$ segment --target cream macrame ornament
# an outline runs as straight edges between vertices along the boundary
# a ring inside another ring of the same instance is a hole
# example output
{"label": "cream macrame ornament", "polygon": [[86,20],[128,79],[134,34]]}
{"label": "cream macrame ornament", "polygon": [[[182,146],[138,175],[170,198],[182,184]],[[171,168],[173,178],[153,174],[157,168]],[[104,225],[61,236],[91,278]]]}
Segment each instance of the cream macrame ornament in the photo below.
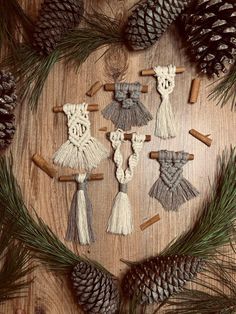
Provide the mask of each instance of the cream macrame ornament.
{"label": "cream macrame ornament", "polygon": [[96,139],[91,136],[89,116],[89,113],[87,109],[88,104],[82,103],[84,104],[66,104],[62,107],[64,112],[67,116],[68,120],[68,130],[69,136],[68,140],[64,143],[54,155],[53,159],[54,163],[64,167],[68,167],[76,169],[83,170],[90,172],[92,169],[97,167],[101,160],[107,157],[108,153],[104,146]]}
{"label": "cream macrame ornament", "polygon": [[119,129],[115,132],[110,132],[110,140],[112,144],[114,151],[114,161],[116,165],[116,177],[119,183],[119,191],[114,200],[112,211],[108,224],[107,232],[118,234],[127,235],[132,233],[133,226],[131,210],[131,206],[129,198],[127,194],[128,183],[132,180],[136,166],[138,165],[139,158],[139,154],[142,149],[145,139],[145,135],[141,135],[134,133],[132,134],[132,138],[131,140],[133,152],[128,160],[128,168],[124,171],[122,167],[123,165],[123,157],[120,150],[121,145],[124,141],[124,132]]}
{"label": "cream macrame ornament", "polygon": [[92,205],[89,199],[88,192],[87,193],[88,175],[86,174],[78,174],[75,176],[75,180],[77,183],[77,190],[74,195],[72,201],[70,210],[67,230],[66,235],[66,240],[69,241],[78,242],[82,245],[87,245],[94,241],[94,234],[92,228]]}
{"label": "cream macrame ornament", "polygon": [[188,158],[189,154],[184,152],[176,152],[163,150],[158,152],[158,161],[160,165],[160,175],[159,179],[155,182],[149,193],[150,197],[156,198],[162,205],[166,210],[175,211],[184,203],[189,200],[199,195],[199,193],[196,189],[188,180],[183,177],[183,166],[188,162]]}
{"label": "cream macrame ornament", "polygon": [[157,79],[157,90],[161,96],[161,103],[157,111],[156,119],[155,136],[159,137],[163,139],[174,138],[176,135],[176,129],[174,116],[171,103],[170,104],[169,95],[173,92],[175,85],[176,67],[172,65],[163,67],[159,66],[153,68],[155,75]]}

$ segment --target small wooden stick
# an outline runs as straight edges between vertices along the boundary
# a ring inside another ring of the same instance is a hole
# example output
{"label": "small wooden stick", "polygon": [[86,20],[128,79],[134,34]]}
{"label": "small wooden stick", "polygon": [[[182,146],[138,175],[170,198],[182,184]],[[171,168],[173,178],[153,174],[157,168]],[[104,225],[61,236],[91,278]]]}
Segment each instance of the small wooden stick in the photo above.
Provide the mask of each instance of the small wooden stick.
{"label": "small wooden stick", "polygon": [[[144,69],[146,70],[142,70],[141,73],[142,76],[152,76],[156,74],[156,72],[152,69]],[[182,73],[186,71],[185,67],[177,67],[176,70],[176,74],[178,74]]]}
{"label": "small wooden stick", "polygon": [[98,130],[102,132],[107,132],[107,127],[103,127]]}
{"label": "small wooden stick", "polygon": [[197,78],[195,78],[192,82],[190,96],[190,100],[189,100],[191,104],[193,104],[197,102],[198,98],[201,85],[201,79]]}
{"label": "small wooden stick", "polygon": [[[115,89],[115,84],[113,84],[107,83],[109,84],[105,84],[104,87],[105,91],[114,91]],[[148,86],[146,85],[142,85],[142,87],[141,92],[143,93],[147,93],[148,91]]]}
{"label": "small wooden stick", "polygon": [[140,225],[140,229],[143,231],[152,225],[160,220],[160,217],[158,213],[157,215],[153,216],[153,217],[142,224]]}
{"label": "small wooden stick", "polygon": [[97,82],[93,84],[89,90],[87,91],[86,95],[90,97],[94,96],[102,87],[104,85],[99,81],[97,81]]}
{"label": "small wooden stick", "polygon": [[57,171],[50,163],[46,161],[43,157],[36,153],[32,157],[32,159],[37,166],[52,178],[55,178],[57,175]]}
{"label": "small wooden stick", "polygon": [[[159,153],[159,152],[152,151],[151,153],[150,151],[150,159],[158,159]],[[194,155],[193,154],[189,154],[188,159],[189,160],[194,160]]]}
{"label": "small wooden stick", "polygon": [[[97,104],[92,104],[88,105],[88,106],[87,110],[91,112],[99,111],[99,105]],[[56,106],[58,107],[53,107],[53,111],[54,113],[58,113],[63,112],[63,106]]]}
{"label": "small wooden stick", "polygon": [[[132,140],[132,133],[125,133],[124,136],[124,140]],[[151,135],[146,135],[145,142],[150,142],[151,140]],[[109,132],[106,134],[107,138],[110,138],[110,132]]]}
{"label": "small wooden stick", "polygon": [[[98,173],[96,174],[91,174],[88,179],[90,181],[94,181],[103,180],[104,178],[104,174],[102,173]],[[66,182],[75,181],[75,175],[68,175],[66,176],[60,176],[58,180],[61,182]]]}
{"label": "small wooden stick", "polygon": [[204,135],[197,131],[193,129],[192,128],[189,132],[192,136],[199,140],[209,147],[210,147],[212,143],[212,139],[209,138],[210,134],[208,135]]}

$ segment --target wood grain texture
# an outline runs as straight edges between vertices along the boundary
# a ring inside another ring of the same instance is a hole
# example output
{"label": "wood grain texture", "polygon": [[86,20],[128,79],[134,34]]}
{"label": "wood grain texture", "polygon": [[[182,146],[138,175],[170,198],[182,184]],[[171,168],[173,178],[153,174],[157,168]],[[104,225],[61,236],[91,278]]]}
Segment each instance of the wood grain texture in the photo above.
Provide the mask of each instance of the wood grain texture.
{"label": "wood grain texture", "polygon": [[[138,81],[149,86],[149,94],[141,94],[141,99],[154,116],[160,100],[156,90],[155,77],[140,77],[139,71],[157,65],[166,65],[170,63],[186,67],[186,71],[176,77],[176,87],[171,97],[178,127],[178,134],[175,139],[164,141],[153,136],[151,142],[145,143],[133,181],[129,185],[129,194],[133,209],[135,232],[130,236],[124,237],[107,234],[106,227],[112,206],[112,202],[118,188],[114,173],[115,168],[111,158],[102,162],[95,172],[104,173],[104,181],[89,182],[89,192],[94,208],[94,229],[96,233],[96,242],[90,247],[84,247],[67,243],[68,247],[78,254],[85,254],[101,263],[119,277],[126,268],[120,259],[135,261],[156,254],[193,222],[209,189],[209,179],[213,180],[217,157],[225,147],[236,143],[236,114],[230,111],[230,106],[221,109],[207,99],[209,91],[209,81],[203,79],[200,95],[197,103],[193,105],[188,104],[191,82],[196,73],[185,54],[180,36],[174,27],[171,27],[158,44],[147,51],[130,53],[123,48],[117,49],[113,47],[101,58],[103,50],[94,53],[82,66],[77,75],[72,67],[66,67],[61,63],[55,66],[48,79],[36,113],[31,112],[27,103],[19,103],[17,114],[18,129],[12,147],[12,151],[15,162],[14,169],[22,189],[26,204],[29,209],[33,207],[41,217],[64,242],[69,207],[76,185],[72,181],[63,184],[51,179],[31,162],[31,157],[36,151],[47,160],[51,160],[54,153],[67,138],[66,117],[61,114],[53,114],[52,108],[68,102],[75,103],[87,101],[97,103],[103,108],[111,101],[113,93],[101,90],[92,98],[86,96],[86,91],[95,81],[110,82],[122,80],[133,82]],[[149,198],[148,193],[159,174],[158,162],[149,158],[149,152],[161,149],[182,150],[194,154],[195,160],[184,166],[184,174],[201,193],[199,197],[183,205],[177,213],[166,212],[156,200]],[[0,314],[14,314],[16,309],[24,309],[27,314],[71,314],[80,313],[67,283],[67,279],[47,272],[41,266],[33,274],[34,282],[31,286],[27,297],[0,305]],[[119,17],[126,16],[129,8],[134,4],[135,0],[86,0],[87,8],[91,7]],[[110,121],[104,120],[99,111],[90,114],[93,134],[112,152],[110,144],[105,135],[98,129],[106,127],[109,132],[114,129]],[[211,134],[214,142],[210,148],[190,136],[187,132],[193,128],[205,134]],[[159,213],[162,220],[142,232],[139,227],[144,221]],[[40,0],[23,0],[25,6],[35,17],[41,2]],[[154,119],[148,126],[137,130],[145,134],[153,134],[155,123]],[[124,156],[128,156],[130,152],[130,142],[126,142],[123,148]],[[70,170],[58,168],[58,175],[72,174]]]}

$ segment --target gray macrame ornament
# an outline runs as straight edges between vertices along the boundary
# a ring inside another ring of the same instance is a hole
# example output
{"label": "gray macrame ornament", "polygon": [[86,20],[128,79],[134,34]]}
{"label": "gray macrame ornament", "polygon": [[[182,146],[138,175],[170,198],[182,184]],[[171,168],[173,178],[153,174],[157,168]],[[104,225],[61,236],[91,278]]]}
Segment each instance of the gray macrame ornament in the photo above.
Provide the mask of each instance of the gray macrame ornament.
{"label": "gray macrame ornament", "polygon": [[171,211],[176,211],[182,204],[191,199],[199,195],[199,193],[196,189],[188,180],[183,177],[183,166],[188,162],[188,158],[189,154],[182,151],[178,152],[163,150],[158,152],[158,161],[160,165],[160,176],[154,184],[149,192],[149,196],[158,200],[166,210]]}
{"label": "gray macrame ornament", "polygon": [[92,205],[88,195],[87,187],[88,183],[88,174],[79,174],[75,176],[75,180],[77,183],[77,190],[74,195],[72,201],[70,210],[67,230],[66,235],[66,241],[78,242],[82,245],[87,245],[94,241],[94,235],[92,227]]}
{"label": "gray macrame ornament", "polygon": [[145,107],[140,100],[140,95],[142,87],[138,81],[134,83],[115,83],[115,93],[113,102],[106,107],[102,112],[103,116],[107,119],[112,121],[117,129],[121,129],[127,131],[136,126],[140,127],[148,124],[153,118],[151,114]]}

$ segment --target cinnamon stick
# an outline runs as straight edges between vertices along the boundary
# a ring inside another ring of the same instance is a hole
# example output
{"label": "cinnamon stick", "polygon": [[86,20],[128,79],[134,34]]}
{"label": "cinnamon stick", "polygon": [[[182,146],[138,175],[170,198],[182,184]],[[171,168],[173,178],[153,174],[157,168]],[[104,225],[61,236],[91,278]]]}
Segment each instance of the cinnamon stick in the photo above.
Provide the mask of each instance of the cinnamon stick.
{"label": "cinnamon stick", "polygon": [[90,97],[94,96],[102,87],[103,85],[100,81],[96,81],[98,82],[95,82],[87,92],[86,95]]}
{"label": "cinnamon stick", "polygon": [[[158,159],[159,155],[159,152],[152,151],[151,153],[150,151],[150,159]],[[194,160],[194,155],[193,154],[189,154],[188,159],[189,160]]]}
{"label": "cinnamon stick", "polygon": [[[107,83],[109,84],[105,84],[104,87],[105,91],[114,91],[115,89],[115,84],[113,84]],[[143,93],[147,93],[148,91],[148,86],[146,85],[142,85],[142,87],[141,92]]]}
{"label": "cinnamon stick", "polygon": [[201,85],[201,79],[197,78],[195,78],[192,82],[190,96],[190,100],[189,100],[191,104],[193,104],[197,102],[198,98]]}
{"label": "cinnamon stick", "polygon": [[[87,108],[88,111],[92,112],[99,111],[99,105],[97,104],[89,104]],[[58,113],[63,112],[63,106],[55,106],[57,107],[53,107],[53,111],[54,113]]]}
{"label": "cinnamon stick", "polygon": [[142,224],[140,225],[140,229],[143,231],[152,225],[157,222],[161,219],[158,213],[157,215],[153,216],[153,217]]}
{"label": "cinnamon stick", "polygon": [[192,129],[188,132],[191,134],[191,135],[209,147],[211,146],[213,140],[210,137],[209,139],[210,134],[208,135],[204,135],[197,131],[198,130]]}
{"label": "cinnamon stick", "polygon": [[57,171],[50,163],[46,161],[43,157],[36,153],[32,157],[32,159],[37,166],[47,174],[48,174],[49,177],[54,178],[57,176]]}
{"label": "cinnamon stick", "polygon": [[[124,140],[132,140],[132,133],[125,133],[124,136]],[[146,135],[145,142],[150,142],[151,140],[151,135]],[[107,138],[110,138],[110,132],[109,132],[106,134]]]}
{"label": "cinnamon stick", "polygon": [[[104,174],[102,173],[99,173],[95,174],[90,174],[90,175],[88,179],[90,181],[94,181],[103,180],[104,178]],[[58,180],[61,182],[66,182],[75,181],[75,175],[68,175],[66,176],[60,176]]]}
{"label": "cinnamon stick", "polygon": [[[152,69],[144,69],[146,70],[142,70],[141,73],[142,76],[152,76],[156,74],[156,72]],[[176,70],[176,74],[178,74],[182,73],[186,71],[186,68],[184,67],[177,67]]]}

